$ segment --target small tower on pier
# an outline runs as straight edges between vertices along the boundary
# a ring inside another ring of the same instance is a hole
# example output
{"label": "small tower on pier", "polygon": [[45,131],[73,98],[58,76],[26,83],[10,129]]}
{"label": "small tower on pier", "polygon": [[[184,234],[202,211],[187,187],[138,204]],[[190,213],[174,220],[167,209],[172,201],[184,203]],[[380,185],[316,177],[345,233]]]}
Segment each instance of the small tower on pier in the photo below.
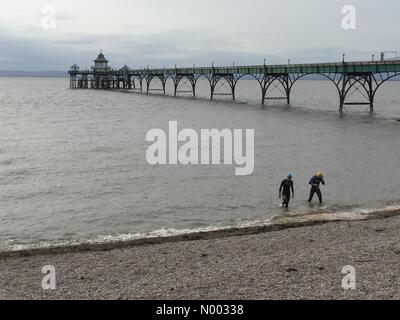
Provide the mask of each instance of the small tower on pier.
{"label": "small tower on pier", "polygon": [[77,64],[75,64],[71,66],[70,70],[74,72],[78,72],[80,68]]}
{"label": "small tower on pier", "polygon": [[108,73],[112,70],[111,69],[108,65],[108,61],[105,57],[101,50],[98,56],[94,61],[95,65],[93,67],[92,65],[93,75],[93,79],[92,84],[93,88],[102,89],[110,89],[112,80],[110,74]]}
{"label": "small tower on pier", "polygon": [[71,66],[69,71],[70,77],[70,88],[73,89],[77,88],[78,84],[78,81],[77,81],[80,68],[79,67],[77,64],[75,64]]}
{"label": "small tower on pier", "polygon": [[112,68],[108,67],[108,62],[109,62],[105,57],[101,50],[97,58],[94,60],[95,64],[92,68],[94,71],[95,72],[106,72],[110,70]]}

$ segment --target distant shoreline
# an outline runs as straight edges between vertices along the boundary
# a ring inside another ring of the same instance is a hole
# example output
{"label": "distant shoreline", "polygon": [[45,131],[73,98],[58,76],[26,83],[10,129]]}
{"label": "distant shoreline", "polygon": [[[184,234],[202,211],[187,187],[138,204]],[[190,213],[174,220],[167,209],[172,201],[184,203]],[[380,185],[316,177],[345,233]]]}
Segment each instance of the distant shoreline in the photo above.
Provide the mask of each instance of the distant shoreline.
{"label": "distant shoreline", "polygon": [[63,71],[1,71],[0,69],[0,77],[5,78],[63,78],[63,79],[69,77],[68,73]]}

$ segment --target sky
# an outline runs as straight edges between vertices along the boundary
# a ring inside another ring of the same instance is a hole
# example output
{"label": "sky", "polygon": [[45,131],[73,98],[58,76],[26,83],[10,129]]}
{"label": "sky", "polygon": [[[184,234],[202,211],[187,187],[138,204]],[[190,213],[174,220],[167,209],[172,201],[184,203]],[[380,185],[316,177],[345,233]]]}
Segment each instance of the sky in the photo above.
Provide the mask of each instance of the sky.
{"label": "sky", "polygon": [[[371,59],[372,54],[378,56],[381,51],[400,50],[400,22],[397,16],[400,12],[400,1],[396,0],[245,0],[104,0],[0,0],[0,70],[16,70],[35,71],[66,70],[75,63],[83,68],[90,67],[101,49],[109,60],[112,67],[119,68],[126,64],[132,68],[146,67],[195,66],[222,65],[233,65],[262,64],[265,58],[268,64],[285,63],[290,59],[292,63],[325,62],[341,61],[343,52],[348,60]],[[341,11],[345,5],[350,5],[355,9],[354,14]],[[347,28],[343,28],[343,19],[347,22]]]}

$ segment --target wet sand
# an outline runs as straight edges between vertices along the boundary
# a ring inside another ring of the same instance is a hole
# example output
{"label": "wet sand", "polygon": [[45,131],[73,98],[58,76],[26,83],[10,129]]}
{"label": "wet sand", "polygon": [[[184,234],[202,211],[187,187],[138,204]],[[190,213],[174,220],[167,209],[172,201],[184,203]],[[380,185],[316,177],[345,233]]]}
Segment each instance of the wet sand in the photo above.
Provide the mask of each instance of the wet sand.
{"label": "wet sand", "polygon": [[[321,222],[315,221],[297,222],[245,229],[229,230],[160,239],[150,239],[120,243],[7,253],[0,253],[0,299],[400,299],[400,212],[393,211],[373,214],[366,221],[339,221]],[[45,292],[41,287],[42,277],[41,270],[44,265],[53,265],[56,269],[57,289]],[[357,289],[349,291],[342,289],[342,268],[347,265],[355,266],[357,273]]]}

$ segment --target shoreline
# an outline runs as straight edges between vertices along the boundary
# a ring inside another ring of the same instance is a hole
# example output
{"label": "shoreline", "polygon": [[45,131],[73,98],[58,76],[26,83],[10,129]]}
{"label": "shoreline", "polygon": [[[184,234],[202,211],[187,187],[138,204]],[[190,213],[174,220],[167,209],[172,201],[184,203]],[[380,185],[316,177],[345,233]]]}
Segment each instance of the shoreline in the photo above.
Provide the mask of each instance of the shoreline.
{"label": "shoreline", "polygon": [[[0,299],[12,300],[16,299],[117,300],[194,300],[287,299],[291,300],[306,299],[400,299],[400,232],[400,210],[375,213],[367,219],[342,221],[306,222],[218,232],[163,239],[154,239],[107,245],[21,252],[0,256]],[[346,290],[342,288],[343,266],[353,266],[357,273],[357,290]],[[57,286],[56,290],[43,290],[41,286],[43,277],[42,268],[49,265],[55,267]]]}
{"label": "shoreline", "polygon": [[279,217],[273,222],[267,224],[244,227],[237,227],[217,228],[216,230],[195,232],[169,236],[146,237],[129,240],[94,242],[95,243],[87,242],[78,244],[43,247],[9,251],[0,251],[0,258],[43,255],[60,255],[70,253],[107,251],[127,248],[162,244],[204,240],[212,240],[243,236],[256,235],[266,233],[321,225],[340,222],[353,221],[363,221],[385,219],[392,217],[400,216],[400,209],[394,209],[392,210],[382,210],[359,214],[352,217],[334,213],[326,214],[296,215]]}

